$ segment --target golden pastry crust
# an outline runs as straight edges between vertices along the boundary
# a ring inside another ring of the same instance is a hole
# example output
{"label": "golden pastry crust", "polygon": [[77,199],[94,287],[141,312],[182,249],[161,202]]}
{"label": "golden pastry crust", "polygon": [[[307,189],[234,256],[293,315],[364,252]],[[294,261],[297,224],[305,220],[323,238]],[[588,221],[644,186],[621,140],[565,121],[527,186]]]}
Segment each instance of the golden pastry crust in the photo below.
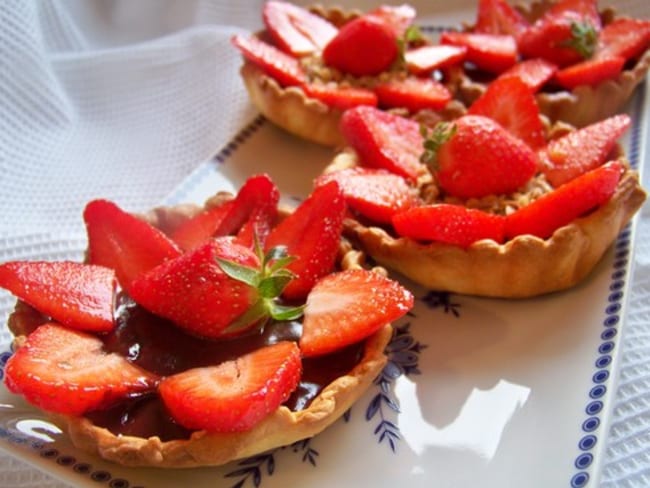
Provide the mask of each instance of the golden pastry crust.
{"label": "golden pastry crust", "polygon": [[[439,243],[423,243],[407,238],[398,238],[379,227],[367,226],[354,219],[346,219],[345,234],[379,264],[396,271],[430,289],[480,296],[511,298],[529,297],[566,289],[577,284],[589,274],[622,229],[644,202],[647,193],[640,186],[637,173],[627,168],[615,193],[609,202],[591,213],[559,229],[546,240],[530,235],[519,236],[503,244],[490,240],[477,241],[467,248]],[[337,157],[327,171],[354,166],[357,160],[353,153],[345,152]]]}
{"label": "golden pastry crust", "polygon": [[343,111],[326,105],[318,100],[307,97],[301,88],[295,87],[282,88],[274,79],[266,75],[257,67],[248,61],[244,61],[240,73],[252,102],[265,117],[276,125],[301,138],[327,146],[338,146],[343,144],[343,138],[339,130],[339,122]]}
{"label": "golden pastry crust", "polygon": [[[203,466],[215,466],[314,436],[334,422],[364,393],[381,371],[387,360],[384,351],[392,336],[393,330],[391,324],[387,325],[365,340],[362,357],[358,364],[347,374],[338,378],[324,388],[305,410],[294,412],[283,405],[249,431],[236,433],[212,433],[204,431],[193,432],[190,439],[163,441],[157,436],[146,438],[114,434],[107,429],[93,424],[88,418],[59,415],[53,415],[53,419],[67,432],[76,447],[121,465],[166,468],[187,468]],[[183,221],[200,211],[201,207],[194,205],[183,205],[175,207],[163,207],[154,209],[143,217],[165,232],[170,232]],[[44,320],[42,316],[28,305],[18,301],[14,312],[10,317],[9,324],[15,336],[14,347],[20,347],[27,333]],[[340,246],[339,257],[340,266],[345,269],[359,268],[363,266],[363,254],[344,241]],[[219,205],[233,196],[227,193],[220,193],[206,202],[205,207]],[[375,267],[373,271],[385,274],[385,270]]]}
{"label": "golden pastry crust", "polygon": [[[595,86],[583,85],[577,87],[570,91],[564,90],[553,92],[540,92],[535,95],[541,113],[547,117],[551,122],[562,121],[577,127],[583,127],[604,119],[619,113],[630,98],[635,89],[645,78],[650,68],[650,50],[647,50],[633,66],[621,72],[617,78],[605,81]],[[486,83],[474,80],[462,70],[454,70],[452,73],[459,97],[464,104],[469,107],[487,88]],[[557,1],[553,0],[542,0],[526,5],[518,5],[517,9],[528,21],[533,22],[544,14]],[[614,20],[616,16],[615,11],[609,7],[600,12],[602,23],[606,25]]]}

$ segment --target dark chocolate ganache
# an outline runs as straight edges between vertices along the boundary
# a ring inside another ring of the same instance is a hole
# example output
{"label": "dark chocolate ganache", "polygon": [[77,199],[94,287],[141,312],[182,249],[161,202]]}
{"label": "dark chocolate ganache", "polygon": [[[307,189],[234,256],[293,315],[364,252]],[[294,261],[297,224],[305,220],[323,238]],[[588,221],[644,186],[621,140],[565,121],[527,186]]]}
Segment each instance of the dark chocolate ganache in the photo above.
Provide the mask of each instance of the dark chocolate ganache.
{"label": "dark chocolate ganache", "polygon": [[[152,314],[136,304],[127,295],[119,294],[116,312],[116,327],[113,332],[103,337],[106,350],[120,354],[139,367],[162,376],[168,376],[192,368],[210,366],[231,360],[265,346],[282,341],[299,341],[303,326],[299,321],[281,322],[268,320],[265,324],[237,337],[219,340],[213,340],[192,336],[170,322]],[[173,420],[156,392],[125,399],[111,408],[85,414],[96,425],[104,427],[113,433],[143,437],[159,436],[163,441],[188,438],[191,433]],[[303,371],[299,385],[284,405],[294,411],[305,410],[322,389],[337,378],[346,374],[362,359],[364,344],[360,343],[342,349],[334,353],[314,358],[302,358]]]}

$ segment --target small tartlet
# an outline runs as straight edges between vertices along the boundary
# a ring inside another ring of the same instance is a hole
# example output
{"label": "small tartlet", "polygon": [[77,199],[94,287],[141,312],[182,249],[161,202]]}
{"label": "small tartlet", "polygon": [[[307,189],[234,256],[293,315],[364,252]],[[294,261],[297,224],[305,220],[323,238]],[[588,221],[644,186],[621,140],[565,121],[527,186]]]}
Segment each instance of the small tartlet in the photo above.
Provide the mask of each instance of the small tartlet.
{"label": "small tartlet", "polygon": [[[86,417],[51,414],[52,419],[64,429],[76,447],[112,462],[127,466],[166,468],[186,468],[220,465],[311,437],[321,432],[344,414],[369,387],[388,361],[384,351],[392,336],[393,330],[391,324],[387,324],[364,341],[360,361],[346,374],[339,377],[324,387],[304,410],[293,411],[283,405],[248,431],[233,433],[218,433],[194,430],[189,439],[162,440],[157,436],[146,438],[115,434],[103,427],[96,425]],[[229,193],[221,192],[206,202],[204,207],[193,205],[183,205],[156,208],[141,217],[167,234],[204,208],[221,205],[233,197]],[[8,325],[14,336],[13,347],[18,348],[24,343],[27,334],[43,321],[41,313],[18,299],[14,312],[9,316]],[[341,269],[366,268],[363,253],[353,248],[349,242],[343,239],[340,244],[338,262]],[[386,274],[382,268],[376,267],[371,271]],[[289,212],[285,209],[281,209],[280,218]]]}
{"label": "small tartlet", "polygon": [[[536,100],[541,112],[552,122],[562,121],[577,127],[583,127],[621,112],[636,88],[645,78],[650,68],[650,48],[633,65],[625,67],[617,77],[594,85],[581,85],[571,90],[541,91],[536,94]],[[456,70],[453,76],[456,92],[460,100],[465,106],[469,106],[484,93],[487,87],[487,82],[474,79],[462,70]],[[543,15],[557,0],[541,0],[526,4],[519,3],[515,7],[531,24]],[[616,11],[612,8],[606,7],[599,12],[603,26],[611,23],[616,17]]]}
{"label": "small tartlet", "polygon": [[[340,132],[339,123],[344,110],[328,105],[318,99],[308,96],[303,89],[297,86],[282,87],[276,80],[250,61],[243,59],[243,63],[239,71],[252,103],[268,120],[292,134],[306,140],[326,146],[341,147],[345,142]],[[363,14],[360,10],[345,10],[336,6],[326,8],[318,4],[307,9],[312,13],[326,19],[338,28]],[[375,77],[366,76],[358,78],[340,73],[337,74],[347,86],[371,87],[375,84],[393,77],[406,76],[406,70],[394,69],[379,74]],[[465,112],[465,107],[458,101],[452,99],[443,110],[421,110],[418,116],[438,120],[450,120]],[[273,43],[264,30],[255,35],[267,43]],[[308,65],[318,58],[317,54],[304,57],[301,61]],[[319,65],[327,73],[337,71]],[[331,81],[320,77],[316,74],[319,81]],[[307,69],[316,73],[319,69]]]}
{"label": "small tartlet", "polygon": [[[526,298],[562,290],[575,286],[591,272],[620,232],[645,201],[646,193],[640,185],[637,173],[627,167],[614,194],[605,205],[563,227],[556,230],[550,238],[543,239],[530,235],[522,235],[501,244],[489,239],[478,240],[466,248],[437,242],[419,242],[413,239],[397,236],[387,228],[373,225],[351,217],[344,222],[344,234],[380,265],[398,272],[417,283],[430,289],[469,295],[503,298]],[[337,155],[324,173],[357,166],[359,161],[353,150],[347,150]]]}

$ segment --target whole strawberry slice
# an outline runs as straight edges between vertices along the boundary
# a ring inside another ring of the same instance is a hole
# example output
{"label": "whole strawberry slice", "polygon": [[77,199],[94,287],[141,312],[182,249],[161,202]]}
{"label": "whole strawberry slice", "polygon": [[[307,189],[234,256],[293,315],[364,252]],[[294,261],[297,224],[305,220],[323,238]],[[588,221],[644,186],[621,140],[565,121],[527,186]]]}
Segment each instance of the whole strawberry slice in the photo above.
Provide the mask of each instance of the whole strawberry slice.
{"label": "whole strawberry slice", "polygon": [[618,57],[622,57],[627,60],[639,58],[650,46],[650,20],[635,19],[627,17],[620,17],[615,19],[610,23],[604,26],[600,34],[595,56],[599,58]]}
{"label": "whole strawberry slice", "polygon": [[465,32],[443,32],[440,37],[440,44],[447,45],[461,46],[467,49],[466,56],[466,60],[472,62],[479,68],[488,72],[495,73],[500,73],[516,64],[517,60],[517,45],[514,38],[510,35],[485,34]]}
{"label": "whole strawberry slice", "polygon": [[534,93],[538,92],[546,82],[552,79],[558,68],[555,64],[541,58],[532,58],[521,61],[501,74],[498,78],[517,77]]}
{"label": "whole strawberry slice", "polygon": [[462,46],[444,45],[426,45],[407,50],[403,55],[408,71],[419,76],[428,75],[437,69],[441,69],[462,63],[466,56],[467,48]]}
{"label": "whole strawberry slice", "polygon": [[342,190],[349,207],[365,217],[370,218],[373,222],[390,224],[393,215],[412,207],[418,203],[417,193],[414,188],[409,185],[403,177],[381,169],[355,167],[321,175],[315,182],[316,187],[333,180],[337,181]]}
{"label": "whole strawberry slice", "polygon": [[513,7],[505,0],[479,0],[477,11],[477,16],[473,32],[486,34],[511,35],[517,38],[529,25],[528,21]]}
{"label": "whole strawberry slice", "polygon": [[389,279],[378,273],[361,269],[354,269],[331,274],[319,281],[308,296],[303,319],[303,331],[299,342],[300,350],[305,357],[322,355],[361,341],[386,325],[407,313],[413,307],[413,295],[395,281]]}
{"label": "whole strawberry slice", "polygon": [[539,108],[533,94],[526,84],[516,77],[500,77],[490,83],[484,94],[475,101],[468,110],[469,114],[486,116],[496,121],[514,135],[522,140],[533,149],[538,149],[545,145],[545,131],[540,116]]}
{"label": "whole strawberry slice", "polygon": [[266,242],[266,250],[283,245],[288,255],[296,259],[285,267],[296,276],[283,289],[282,296],[291,301],[300,301],[304,299],[318,280],[333,270],[338,250],[346,208],[344,196],[337,183],[333,181],[318,187],[286,218],[272,230]]}
{"label": "whole strawberry slice", "polygon": [[116,278],[113,270],[105,267],[65,261],[57,262],[35,261],[13,261],[0,264],[0,287],[4,288],[45,315],[62,324],[72,328],[97,332],[107,332],[113,329],[114,296],[116,287]]}
{"label": "whole strawberry slice", "polygon": [[433,241],[460,246],[464,248],[481,239],[491,239],[499,243],[504,241],[505,221],[503,216],[492,214],[458,205],[446,204],[436,204],[412,208],[397,214],[393,218],[393,227],[399,236],[406,237],[420,241]]}
{"label": "whole strawberry slice", "polygon": [[590,170],[595,168],[606,162],[617,141],[631,125],[631,118],[625,114],[620,114],[571,132],[560,138],[551,141],[539,154],[540,167],[549,182],[555,187],[559,186]]}
{"label": "whole strawberry slice", "polygon": [[385,108],[395,108],[399,107],[406,108],[409,112],[414,113],[424,109],[439,110],[443,109],[452,98],[452,96],[448,89],[441,83],[430,78],[426,78],[409,77],[402,79],[395,79],[379,84],[375,87],[375,92],[378,97],[379,105]]}
{"label": "whole strawberry slice", "polygon": [[78,416],[90,411],[109,407],[116,401],[154,390],[158,381],[158,377],[131,364],[123,357],[113,353],[105,353],[101,340],[95,336],[70,329],[54,323],[48,323],[42,325],[29,335],[25,342],[8,361],[5,370],[5,383],[11,392],[23,395],[31,404],[50,412]]}
{"label": "whole strawberry slice", "polygon": [[371,90],[359,87],[345,86],[335,83],[311,83],[303,86],[304,92],[310,97],[317,99],[327,105],[340,110],[344,110],[362,105],[377,106],[378,102],[377,95]]}
{"label": "whole strawberry slice", "polygon": [[269,176],[265,174],[250,176],[242,186],[234,199],[232,207],[221,222],[215,235],[228,235],[236,231],[237,242],[250,248],[254,248],[255,238],[263,245],[277,218],[277,207],[279,200],[279,191]]}
{"label": "whole strawberry slice", "polygon": [[105,200],[94,200],[86,205],[83,215],[88,237],[88,246],[87,259],[90,264],[96,264],[114,269],[119,283],[123,287],[127,289],[134,278],[156,266],[168,260],[178,257],[182,253],[177,245],[168,237],[160,231],[145,221],[123,210],[112,202]]}
{"label": "whole strawberry slice", "polygon": [[377,17],[380,19],[387,25],[393,29],[396,38],[401,38],[407,30],[413,23],[416,17],[416,10],[410,5],[406,4],[402,4],[398,6],[386,5],[381,5],[368,12],[368,15]]}
{"label": "whole strawberry slice", "polygon": [[506,217],[506,236],[510,239],[519,235],[528,234],[545,239],[551,236],[556,229],[568,224],[574,220],[608,201],[615,192],[623,170],[622,164],[618,161],[613,161],[581,175],[557,188],[553,191],[545,194],[526,206],[519,209]]}
{"label": "whole strawberry slice", "polygon": [[175,420],[186,428],[193,430],[206,430],[212,432],[241,432],[249,430],[278,408],[298,385],[302,369],[299,349],[294,342],[280,342],[273,345],[265,347],[231,361],[214,366],[192,369],[165,378],[160,384],[159,391],[165,405]]}
{"label": "whole strawberry slice", "polygon": [[535,174],[537,166],[537,157],[529,146],[513,135],[492,119],[478,115],[465,115],[450,123],[442,122],[435,126],[425,144],[426,151],[422,158],[429,161],[440,187],[448,194],[460,198],[479,198],[489,195],[509,194],[521,187]]}
{"label": "whole strawberry slice", "polygon": [[338,29],[327,20],[299,6],[284,1],[270,0],[264,4],[262,13],[264,23],[275,44],[284,51],[294,56],[303,56],[317,51],[321,51],[337,33]]}
{"label": "whole strawberry slice", "polygon": [[541,17],[520,35],[518,42],[519,50],[525,58],[543,58],[562,67],[590,58],[596,49],[601,23],[595,0],[561,0],[556,3]]}
{"label": "whole strawberry slice", "polygon": [[297,59],[287,54],[274,46],[263,41],[254,36],[235,35],[231,39],[231,43],[238,48],[244,57],[264,71],[269,76],[274,79],[283,87],[299,85],[305,83],[307,79],[302,67]]}
{"label": "whole strawberry slice", "polygon": [[582,85],[593,86],[597,85],[607,80],[616,78],[622,71],[625,61],[624,57],[594,57],[594,58],[583,61],[564,68],[555,73],[554,80],[561,86],[570,90]]}
{"label": "whole strawberry slice", "polygon": [[398,57],[397,38],[393,29],[377,16],[371,15],[366,15],[357,18],[345,24],[338,33],[327,45],[323,51],[322,56],[325,63],[329,66],[354,76],[373,76],[387,70]]}
{"label": "whole strawberry slice", "polygon": [[236,243],[233,237],[213,238],[197,248],[152,269],[134,280],[131,284],[129,293],[135,302],[155,314],[173,321],[179,326],[197,335],[205,337],[220,337],[224,330],[249,309],[258,300],[258,292],[255,288],[226,274],[217,260],[222,259],[255,269],[260,267],[259,257],[249,248]]}
{"label": "whole strawberry slice", "polygon": [[203,210],[178,226],[171,234],[170,238],[184,250],[190,250],[205,242],[209,238],[214,236],[220,224],[233,206],[233,202],[231,201],[219,206],[213,207]]}
{"label": "whole strawberry slice", "polygon": [[382,168],[404,177],[410,181],[414,181],[427,169],[419,160],[421,154],[424,140],[420,132],[419,124],[415,121],[370,107],[358,107],[346,111],[341,118],[340,129],[346,141],[358,154],[362,165],[367,167]]}
{"label": "whole strawberry slice", "polygon": [[210,237],[217,237],[231,235],[236,235],[239,243],[252,248],[254,244],[254,235],[263,243],[277,217],[277,206],[279,199],[279,191],[269,176],[264,174],[250,176],[242,185],[234,199],[219,207],[212,208],[198,214],[181,225],[172,235],[173,240],[180,239],[187,250],[203,242]]}

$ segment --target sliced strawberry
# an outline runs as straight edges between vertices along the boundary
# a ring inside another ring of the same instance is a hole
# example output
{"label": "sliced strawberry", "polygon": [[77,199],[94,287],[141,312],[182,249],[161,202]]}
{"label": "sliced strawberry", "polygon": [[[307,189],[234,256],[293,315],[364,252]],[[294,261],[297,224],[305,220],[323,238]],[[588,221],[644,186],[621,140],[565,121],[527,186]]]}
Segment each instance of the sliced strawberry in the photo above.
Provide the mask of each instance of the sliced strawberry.
{"label": "sliced strawberry", "polygon": [[220,224],[233,206],[233,202],[229,201],[222,205],[209,208],[200,212],[180,225],[172,232],[171,237],[183,250],[190,250],[205,242],[209,238],[214,236]]}
{"label": "sliced strawberry", "polygon": [[411,5],[403,4],[398,6],[386,5],[381,5],[368,12],[368,15],[374,16],[379,18],[387,25],[393,29],[396,38],[401,38],[409,27],[413,24],[416,16],[416,10]]}
{"label": "sliced strawberry", "polygon": [[467,48],[462,46],[444,45],[426,45],[407,50],[404,55],[406,65],[409,72],[419,76],[428,75],[437,69],[441,69],[462,63],[466,56]]}
{"label": "sliced strawberry", "polygon": [[381,169],[355,167],[322,175],[316,179],[315,185],[319,186],[333,180],[337,181],[342,190],[349,207],[365,217],[379,223],[390,224],[392,216],[413,206],[418,203],[417,192],[400,176]]}
{"label": "sliced strawberry", "polygon": [[300,350],[305,357],[322,355],[363,340],[387,324],[406,314],[413,307],[413,295],[395,281],[389,279],[378,273],[362,269],[354,269],[331,274],[319,281],[308,296],[303,319],[303,331],[299,342]]}
{"label": "sliced strawberry", "polygon": [[500,243],[504,241],[505,221],[503,216],[492,214],[458,205],[446,204],[437,204],[411,208],[394,216],[393,221],[394,228],[398,235],[421,241],[433,241],[460,246],[464,248],[481,239],[490,239]]}
{"label": "sliced strawberry", "polygon": [[506,236],[511,239],[519,235],[529,234],[545,239],[549,237],[559,228],[570,223],[577,218],[608,201],[615,192],[623,170],[622,164],[618,161],[613,161],[581,175],[539,198],[526,206],[519,209],[506,217]]}
{"label": "sliced strawberry", "polygon": [[457,119],[452,123],[440,123],[434,128],[431,138],[427,140],[425,158],[433,157],[432,169],[437,178],[439,185],[447,194],[461,198],[479,198],[489,195],[509,194],[517,190],[531,178],[537,169],[537,159],[533,150],[521,140],[511,134],[499,124],[491,119],[480,115],[465,115]]}
{"label": "sliced strawberry", "polygon": [[598,46],[596,52],[596,57],[622,57],[627,60],[639,58],[646,50],[650,48],[650,20],[635,19],[627,17],[620,17],[605,26],[600,33]]}
{"label": "sliced strawberry", "polygon": [[280,342],[215,366],[191,369],[165,378],[160,384],[159,391],[165,405],[175,420],[186,428],[193,430],[206,430],[212,432],[239,432],[248,431],[274,411],[288,398],[299,382],[302,368],[299,349],[294,342]]}
{"label": "sliced strawberry", "polygon": [[561,0],[556,3],[518,38],[518,44],[521,54],[527,58],[534,58],[541,57],[562,67],[572,64],[591,57],[597,45],[598,33],[601,28],[601,20],[597,9],[596,0]]}
{"label": "sliced strawberry", "polygon": [[443,32],[440,37],[440,43],[446,45],[464,46],[467,50],[466,55],[466,60],[471,62],[481,69],[493,73],[500,73],[514,65],[517,61],[517,45],[513,36],[507,35],[484,34],[461,32]]}
{"label": "sliced strawberry", "polygon": [[516,77],[526,84],[533,93],[538,92],[546,82],[552,79],[553,75],[557,72],[558,68],[555,64],[541,58],[532,58],[519,62],[499,76],[499,78]]}
{"label": "sliced strawberry", "polygon": [[540,167],[547,179],[553,186],[557,187],[582,174],[601,165],[607,160],[617,141],[631,125],[631,118],[625,114],[620,114],[571,132],[566,135],[549,143],[547,147],[539,152]]}
{"label": "sliced strawberry", "polygon": [[4,288],[45,315],[71,328],[100,332],[108,332],[114,328],[113,314],[116,283],[114,270],[101,266],[80,264],[75,262],[13,261],[0,264],[0,287]]}
{"label": "sliced strawberry", "polygon": [[430,78],[407,77],[403,79],[393,79],[383,83],[378,84],[375,88],[375,93],[378,95],[379,105],[385,108],[394,108],[398,107],[405,108],[412,113],[425,109],[438,110],[443,109],[452,98],[452,96],[448,89],[441,83]]}
{"label": "sliced strawberry", "polygon": [[387,70],[397,58],[398,54],[397,38],[392,28],[376,16],[366,15],[357,18],[344,25],[339,32],[325,48],[322,55],[324,61],[327,65],[354,76],[373,76]]}
{"label": "sliced strawberry", "polygon": [[261,266],[259,260],[252,250],[235,242],[233,237],[218,237],[210,240],[197,248],[152,269],[132,282],[129,292],[135,302],[155,314],[171,320],[184,329],[199,336],[213,338],[221,336],[223,331],[236,319],[244,313],[257,299],[257,290],[249,285],[228,276],[218,264],[217,259],[223,259],[254,268]]}
{"label": "sliced strawberry", "polygon": [[319,100],[327,105],[340,110],[344,110],[361,105],[377,106],[378,102],[377,95],[371,90],[359,87],[345,86],[335,83],[329,83],[325,84],[321,83],[311,83],[303,86],[303,89],[308,96]]}
{"label": "sliced strawberry", "polygon": [[344,197],[337,183],[331,182],[317,188],[285,219],[272,230],[266,242],[267,249],[279,246],[286,246],[288,255],[296,259],[287,265],[287,269],[295,274],[295,278],[289,282],[282,295],[288,300],[297,301],[304,299],[319,279],[333,270],[339,246],[343,221],[346,210]]}
{"label": "sliced strawberry", "polygon": [[473,31],[477,33],[504,35],[511,35],[517,38],[529,25],[528,21],[513,7],[505,0],[479,0],[477,11],[477,19]]}
{"label": "sliced strawberry", "polygon": [[317,51],[321,51],[338,32],[337,28],[327,20],[299,6],[284,1],[270,0],[264,4],[262,13],[264,23],[274,42],[282,50],[294,56],[303,56]]}
{"label": "sliced strawberry", "polygon": [[87,259],[90,264],[97,264],[114,269],[119,283],[123,287],[127,289],[134,278],[149,270],[165,261],[178,257],[181,252],[177,245],[162,232],[143,220],[123,210],[113,203],[106,200],[94,200],[87,204],[83,215],[88,236],[88,246]]}
{"label": "sliced strawberry", "polygon": [[279,199],[279,190],[267,174],[251,175],[240,188],[227,213],[220,222],[214,233],[215,237],[236,234],[239,243],[252,248],[254,241],[255,234],[262,245],[277,217],[277,207]]}
{"label": "sliced strawberry", "polygon": [[300,85],[306,82],[307,78],[298,59],[291,56],[271,45],[266,43],[254,36],[235,35],[231,39],[232,44],[237,47],[245,58],[259,67],[269,76],[274,79],[283,87],[290,86]]}
{"label": "sliced strawberry", "polygon": [[362,165],[367,167],[382,168],[404,177],[410,181],[415,181],[420,174],[426,169],[419,159],[423,149],[423,140],[418,123],[412,120],[370,107],[358,107],[344,112],[340,125],[341,131],[346,141],[358,154]]}
{"label": "sliced strawberry", "polygon": [[489,84],[484,94],[475,101],[468,110],[469,114],[486,116],[496,121],[511,133],[525,142],[533,149],[538,149],[545,145],[545,131],[540,116],[539,108],[532,92],[518,77],[500,77]]}
{"label": "sliced strawberry", "polygon": [[93,335],[69,329],[54,323],[48,323],[42,325],[29,335],[26,341],[7,362],[5,373],[5,382],[11,392],[22,395],[32,404],[46,411],[75,416],[80,416],[89,411],[106,408],[119,400],[154,390],[158,381],[158,377],[131,364],[123,357],[113,353],[109,354],[103,351],[103,342]]}
{"label": "sliced strawberry", "polygon": [[559,70],[555,75],[554,80],[561,86],[571,91],[578,86],[584,85],[593,86],[597,85],[607,80],[616,78],[622,71],[625,61],[624,57],[610,57],[604,58],[598,57],[594,57]]}

